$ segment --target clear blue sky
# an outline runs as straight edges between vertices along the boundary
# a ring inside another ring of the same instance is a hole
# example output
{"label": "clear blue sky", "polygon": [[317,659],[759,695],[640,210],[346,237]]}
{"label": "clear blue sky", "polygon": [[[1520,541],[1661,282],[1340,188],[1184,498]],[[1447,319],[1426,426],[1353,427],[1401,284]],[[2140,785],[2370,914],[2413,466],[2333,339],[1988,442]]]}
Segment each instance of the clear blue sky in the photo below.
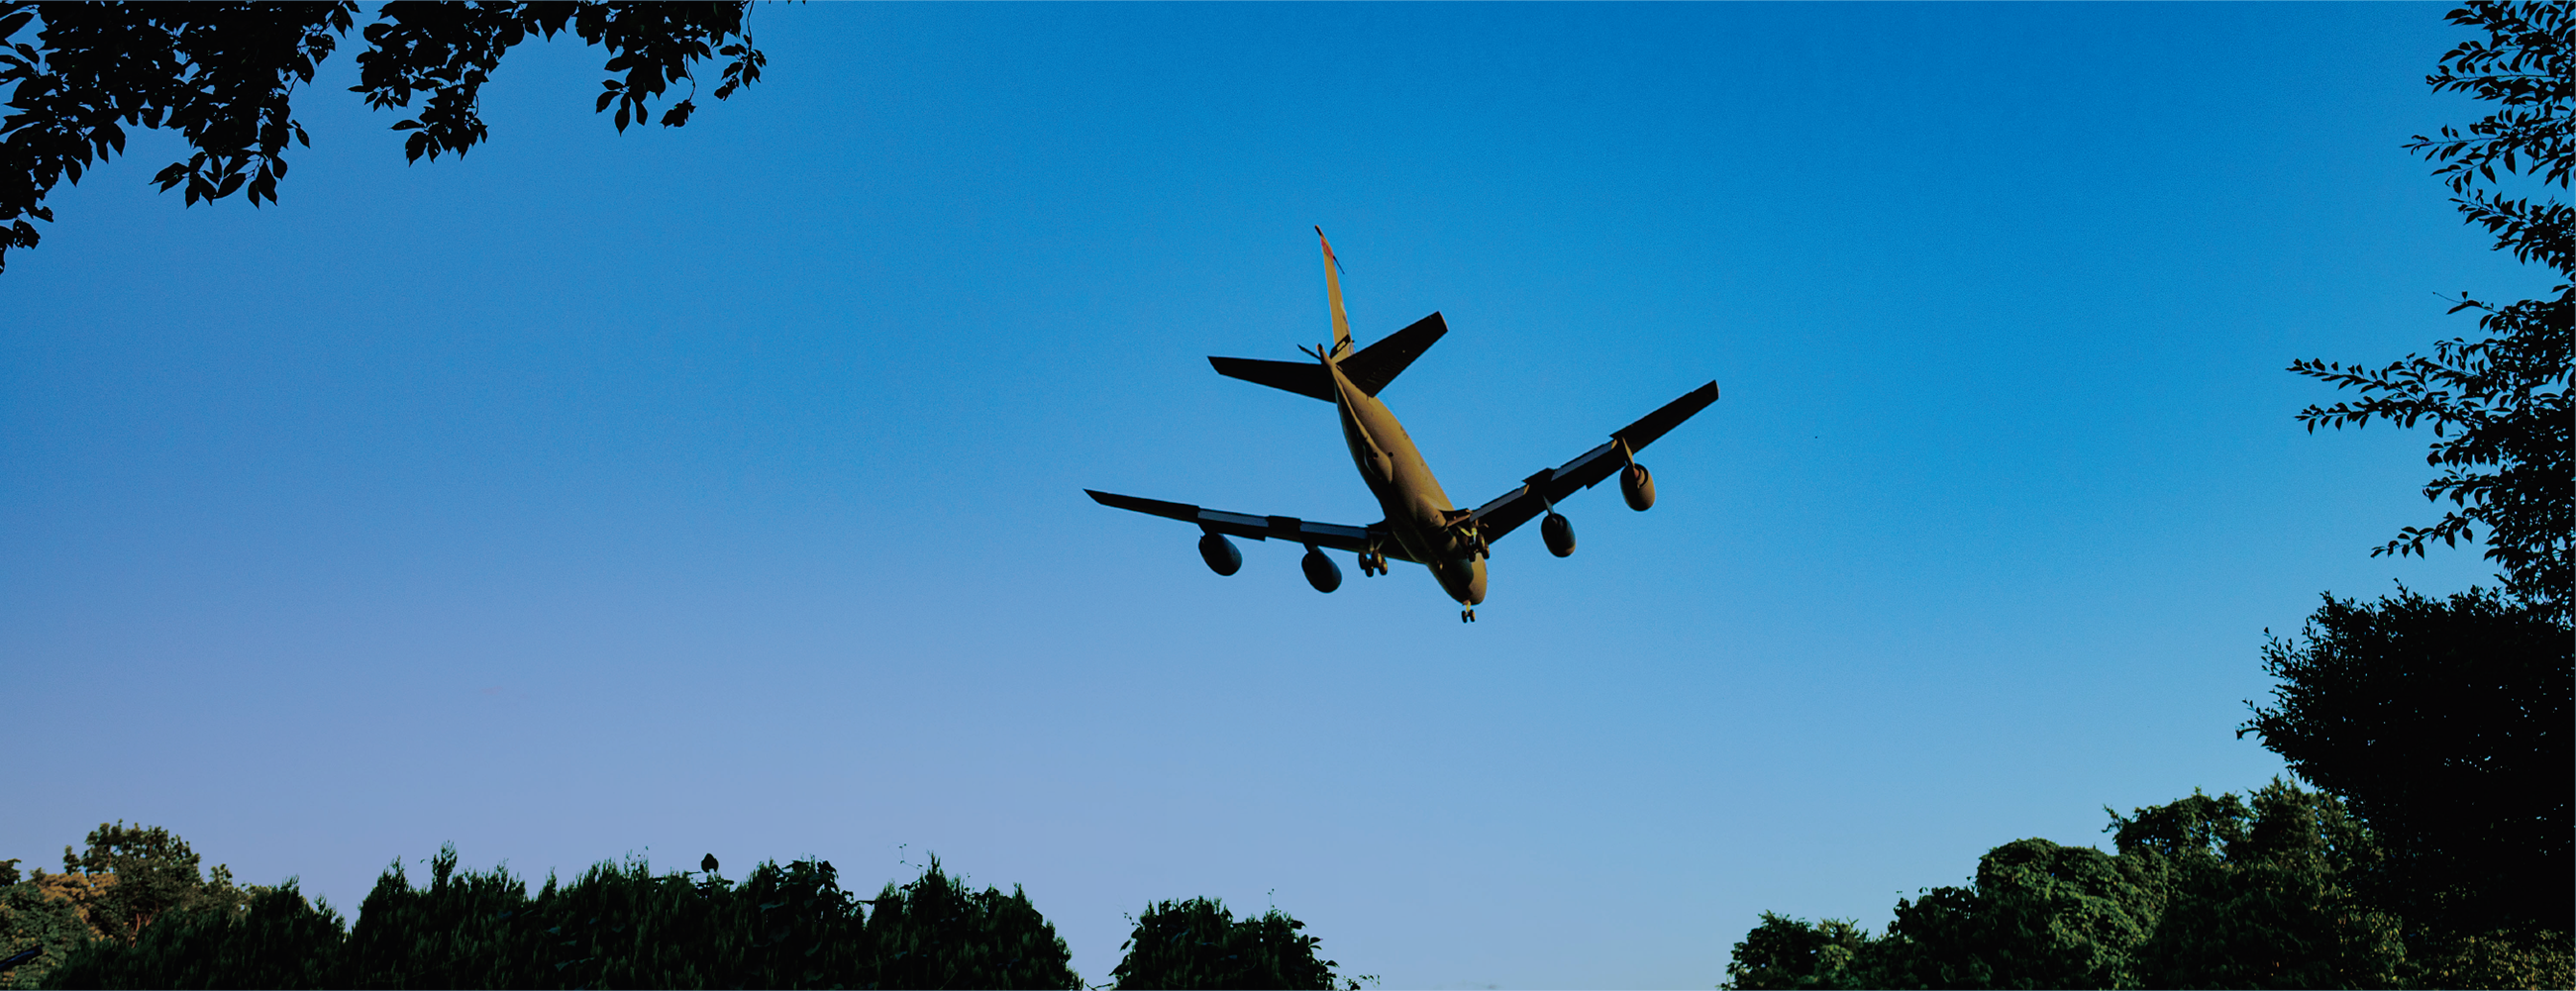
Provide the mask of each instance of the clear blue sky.
{"label": "clear blue sky", "polygon": [[[1708,987],[1760,910],[1884,923],[1897,896],[1965,879],[1984,849],[2022,836],[2100,844],[2103,811],[2263,784],[2281,764],[2233,729],[2260,695],[2263,632],[2294,630],[2322,592],[2455,591],[2490,573],[2469,548],[2396,562],[2365,551],[2427,519],[2422,430],[2305,435],[2291,414],[2332,392],[2281,370],[2294,357],[2384,361],[2473,328],[2434,293],[2521,299],[2548,280],[2484,249],[2401,141],[2473,111],[2420,79],[2458,35],[2435,5],[1475,6],[761,6],[768,78],[682,129],[617,132],[590,108],[603,55],[562,40],[516,51],[483,94],[493,139],[464,158],[405,166],[393,115],[363,109],[346,49],[298,101],[311,136],[272,207],[183,205],[145,182],[179,147],[156,132],[51,201],[60,219],[0,279],[0,653],[12,700],[0,854],[45,863],[104,819],[168,825],[249,882],[288,877],[352,910],[385,863],[438,848],[538,877],[635,852],[669,867],[820,855],[869,891],[935,853],[978,883],[1023,884],[1097,982],[1148,900],[1207,895],[1305,918],[1343,968],[1403,987]],[[1377,518],[1322,404],[1213,375],[1206,354],[1285,358],[1328,332],[1312,224],[1333,234],[1362,342],[1441,309],[1453,331],[1385,395],[1457,499],[1479,503],[1707,379],[1725,398],[1649,451],[1663,501],[1641,516],[1604,488],[1570,502],[1582,552],[1556,561],[1529,535],[1503,542],[1474,626],[1414,567],[1318,596],[1297,576],[1295,547],[1249,543],[1241,575],[1210,575],[1187,527],[1093,506],[1082,487],[1359,524]]]}

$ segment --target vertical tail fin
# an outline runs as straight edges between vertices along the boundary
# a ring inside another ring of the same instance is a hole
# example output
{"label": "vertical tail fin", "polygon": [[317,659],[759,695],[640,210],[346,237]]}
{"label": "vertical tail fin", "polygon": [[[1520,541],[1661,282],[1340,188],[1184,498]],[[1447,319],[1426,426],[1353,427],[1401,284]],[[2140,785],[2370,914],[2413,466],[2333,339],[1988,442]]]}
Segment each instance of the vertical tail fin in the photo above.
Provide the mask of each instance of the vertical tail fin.
{"label": "vertical tail fin", "polygon": [[1319,226],[1315,227],[1322,247],[1334,338],[1332,352],[1338,354],[1348,351],[1351,346],[1351,336],[1338,281],[1338,260]]}

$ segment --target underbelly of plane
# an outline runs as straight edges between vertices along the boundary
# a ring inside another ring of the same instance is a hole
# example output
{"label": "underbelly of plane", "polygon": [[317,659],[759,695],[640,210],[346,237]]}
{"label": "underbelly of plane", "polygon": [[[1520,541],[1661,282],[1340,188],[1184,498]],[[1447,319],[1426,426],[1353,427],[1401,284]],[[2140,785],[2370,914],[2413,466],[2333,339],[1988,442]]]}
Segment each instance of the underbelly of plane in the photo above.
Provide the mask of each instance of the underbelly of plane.
{"label": "underbelly of plane", "polygon": [[1483,561],[1471,555],[1462,555],[1445,528],[1426,527],[1408,519],[1399,507],[1387,507],[1390,528],[1398,543],[1413,560],[1424,563],[1445,592],[1453,599],[1469,605],[1480,604],[1485,595],[1486,575]]}

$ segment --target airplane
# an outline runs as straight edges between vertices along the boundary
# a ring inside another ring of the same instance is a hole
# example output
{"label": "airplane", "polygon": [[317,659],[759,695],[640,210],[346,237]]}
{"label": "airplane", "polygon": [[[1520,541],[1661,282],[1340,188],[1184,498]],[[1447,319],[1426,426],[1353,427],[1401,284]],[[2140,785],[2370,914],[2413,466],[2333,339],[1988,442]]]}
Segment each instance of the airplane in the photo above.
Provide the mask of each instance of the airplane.
{"label": "airplane", "polygon": [[1319,226],[1334,341],[1314,348],[1299,347],[1313,362],[1209,357],[1216,372],[1334,404],[1353,463],[1386,514],[1377,524],[1354,526],[1213,510],[1194,505],[1084,490],[1103,505],[1196,524],[1204,531],[1198,546],[1205,564],[1222,577],[1238,572],[1243,556],[1227,537],[1292,540],[1307,548],[1300,565],[1312,588],[1328,594],[1343,581],[1326,548],[1354,553],[1364,576],[1387,575],[1389,558],[1425,565],[1446,594],[1462,605],[1461,622],[1473,622],[1486,588],[1490,545],[1540,513],[1542,541],[1555,557],[1567,557],[1576,548],[1572,526],[1555,504],[1617,473],[1627,506],[1642,513],[1656,501],[1652,476],[1634,455],[1720,397],[1712,380],[1611,434],[1610,440],[1559,466],[1532,473],[1516,488],[1472,510],[1454,507],[1402,426],[1378,396],[1397,376],[1448,331],[1442,314],[1434,313],[1355,352],[1338,280],[1339,263]]}

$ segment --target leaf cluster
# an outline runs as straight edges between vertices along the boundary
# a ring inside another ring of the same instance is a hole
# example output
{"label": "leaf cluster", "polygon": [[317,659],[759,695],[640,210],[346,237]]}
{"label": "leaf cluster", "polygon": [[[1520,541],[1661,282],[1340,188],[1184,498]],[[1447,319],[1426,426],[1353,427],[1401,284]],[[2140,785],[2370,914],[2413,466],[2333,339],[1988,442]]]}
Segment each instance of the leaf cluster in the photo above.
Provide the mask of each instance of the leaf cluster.
{"label": "leaf cluster", "polygon": [[2465,295],[2452,310],[2483,309],[2480,325],[2488,337],[2437,342],[2433,357],[2414,355],[2375,370],[2313,360],[2295,361],[2289,370],[2360,392],[2363,398],[2327,406],[2311,405],[2297,415],[2309,428],[2360,426],[2377,417],[2407,428],[2429,419],[2438,439],[2426,461],[2443,472],[2422,488],[2429,501],[2447,497],[2455,508],[2431,526],[2409,526],[2371,555],[2422,555],[2429,541],[2475,540],[2477,525],[2486,528],[2487,558],[2502,567],[2505,586],[2528,601],[2550,605],[2563,614],[2571,600],[2571,535],[2576,535],[2576,507],[2571,507],[2572,472],[2569,395],[2571,307],[2576,301],[2563,285],[2555,300],[2525,300],[2499,309]]}
{"label": "leaf cluster", "polygon": [[568,29],[585,42],[604,47],[610,54],[596,112],[616,108],[613,120],[618,131],[645,121],[652,100],[665,94],[670,84],[688,80],[691,94],[666,110],[659,121],[665,127],[684,126],[695,109],[693,63],[720,55],[728,59],[714,95],[721,101],[758,78],[767,60],[744,31],[745,3],[672,3],[482,2],[462,4],[413,0],[395,0],[380,7],[379,20],[362,31],[370,49],[357,56],[362,82],[353,88],[374,108],[408,107],[415,92],[429,94],[419,116],[393,125],[396,130],[413,130],[404,147],[410,161],[450,151],[460,155],[489,135],[477,112],[479,89],[509,49],[532,36],[547,38]]}
{"label": "leaf cluster", "polygon": [[[123,152],[129,128],[174,128],[193,151],[152,177],[165,190],[183,187],[186,205],[247,193],[253,205],[275,201],[289,140],[309,147],[309,136],[291,114],[291,99],[353,27],[356,2],[54,3],[0,1],[0,86],[14,85],[0,124],[0,271],[9,249],[34,247],[41,237],[31,221],[55,219],[44,200],[54,187]],[[409,160],[463,152],[489,135],[477,112],[479,89],[507,51],[531,35],[548,38],[565,29],[610,53],[599,112],[614,106],[617,129],[644,121],[651,104],[677,82],[690,81],[690,94],[661,114],[663,126],[683,126],[695,109],[694,63],[725,57],[718,100],[757,80],[767,60],[743,29],[748,3],[428,2],[386,2],[363,32],[360,93],[373,108],[408,107],[416,92],[428,97],[419,114],[392,127],[415,132],[404,143]],[[10,41],[38,23],[32,41]]]}
{"label": "leaf cluster", "polygon": [[2514,595],[2566,615],[2576,600],[2576,537],[2569,401],[2571,310],[2576,310],[2576,262],[2570,262],[2576,215],[2565,203],[2506,195],[2491,187],[2514,175],[2564,190],[2576,160],[2570,137],[2576,111],[2576,9],[2562,4],[2477,2],[2449,12],[2450,22],[2487,32],[2446,52],[2427,81],[2437,92],[2462,92],[2498,105],[2489,115],[2463,129],[2446,126],[2434,136],[2417,135],[2406,147],[2435,163],[2466,222],[2485,227],[2518,260],[2548,265],[2564,279],[2549,297],[2496,306],[2462,293],[2450,312],[2477,309],[2483,338],[2440,341],[2431,357],[2415,354],[2381,367],[2316,360],[2295,360],[2289,371],[2361,392],[2358,400],[2306,407],[2297,416],[2308,428],[2361,426],[2379,418],[2408,428],[2429,420],[2436,434],[2426,463],[2443,471],[2421,490],[2429,501],[2449,500],[2454,508],[2430,526],[2407,526],[2372,555],[2421,555],[2432,539],[2450,546],[2485,531],[2486,557],[2504,569],[2499,577]]}
{"label": "leaf cluster", "polygon": [[10,247],[32,247],[39,237],[27,218],[53,219],[41,200],[58,181],[77,182],[91,165],[122,153],[130,127],[175,128],[195,151],[188,160],[166,166],[152,179],[165,190],[184,185],[187,204],[222,198],[247,189],[252,202],[275,199],[275,182],[288,171],[283,155],[289,137],[309,145],[304,129],[289,116],[289,100],[298,82],[308,82],[351,23],[352,2],[253,4],[38,3],[19,0],[0,6],[0,41],[15,37],[42,13],[35,43],[15,42],[0,50],[0,85],[16,84],[0,122],[0,219],[10,225],[0,236],[0,258]]}
{"label": "leaf cluster", "polygon": [[[0,988],[37,987],[49,971],[70,957],[73,952],[100,938],[82,916],[77,900],[57,887],[34,881],[13,881],[0,889],[0,958],[19,962],[0,968]],[[64,877],[38,872],[39,877]]]}
{"label": "leaf cluster", "polygon": [[2519,261],[2542,263],[2562,272],[2570,270],[2569,207],[2552,202],[2535,205],[2527,199],[2500,197],[2478,186],[2498,183],[2498,168],[2565,189],[2576,160],[2576,118],[2570,117],[2571,95],[2576,95],[2576,12],[2562,4],[2478,1],[2448,13],[2451,23],[2487,30],[2488,38],[2466,40],[2442,56],[2426,83],[2436,92],[2460,92],[2498,105],[2498,109],[2464,129],[2444,125],[2435,136],[2416,135],[2406,147],[2439,164],[2433,174],[2444,179],[2470,222],[2485,226],[2498,237],[2496,249],[2511,251]]}

